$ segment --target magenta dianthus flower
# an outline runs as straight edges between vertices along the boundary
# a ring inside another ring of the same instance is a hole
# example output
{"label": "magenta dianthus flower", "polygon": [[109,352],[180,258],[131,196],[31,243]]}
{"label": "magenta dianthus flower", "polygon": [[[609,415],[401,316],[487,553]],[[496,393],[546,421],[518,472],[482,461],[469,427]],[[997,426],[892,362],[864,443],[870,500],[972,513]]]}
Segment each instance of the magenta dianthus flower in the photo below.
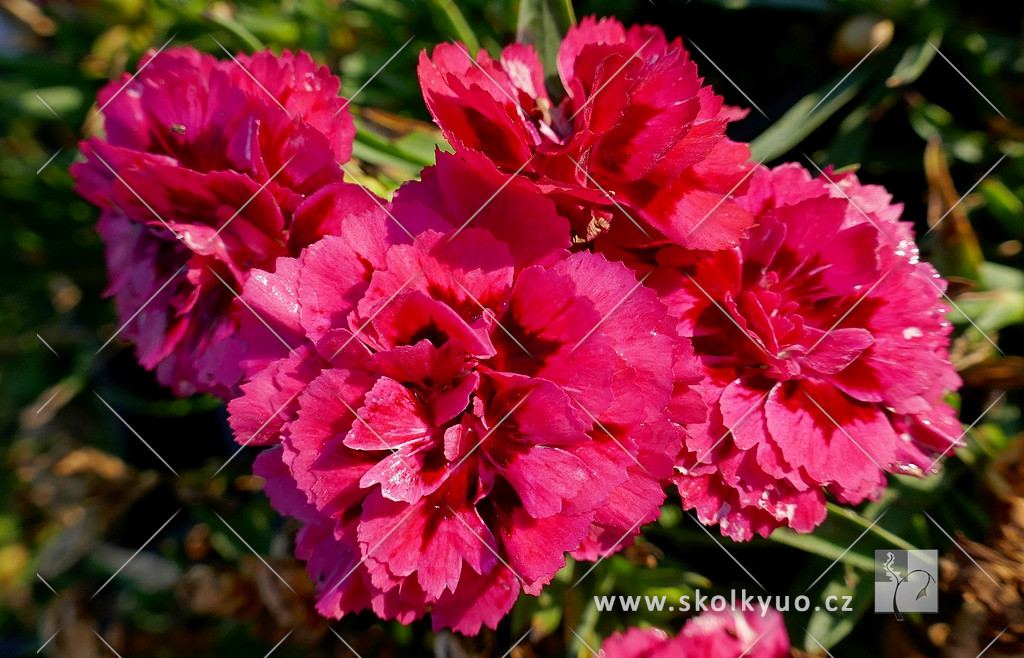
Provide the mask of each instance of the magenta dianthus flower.
{"label": "magenta dianthus flower", "polygon": [[852,173],[813,178],[796,164],[755,173],[747,194],[737,201],[757,217],[758,224],[738,247],[705,255],[665,249],[656,257],[660,265],[648,280],[680,320],[679,333],[691,337],[706,376],[704,385],[710,410],[708,421],[691,429],[674,476],[685,508],[694,509],[703,523],[720,525],[723,534],[742,541],[785,525],[808,533],[824,519],[826,492],[845,504],[877,499],[885,488],[886,472],[925,475],[962,436],[955,412],[942,398],[961,384],[947,352],[951,328],[942,299],[946,284],[929,264],[920,261],[909,223],[899,221],[901,209],[881,187],[861,184]]}
{"label": "magenta dianthus flower", "polygon": [[696,66],[679,40],[669,42],[659,27],[645,26],[626,27],[613,19],[583,18],[563,39],[556,64],[566,97],[555,103],[545,89],[543,68],[534,49],[517,43],[504,49],[498,61],[483,52],[474,60],[461,44],[438,45],[431,56],[420,55],[419,77],[427,107],[455,150],[484,153],[502,172],[530,179],[540,192],[556,201],[561,215],[569,217],[575,241],[588,242],[600,236],[599,245],[639,249],[670,243],[701,249],[718,249],[734,245],[753,221],[751,215],[728,197],[751,170],[748,147],[725,138],[725,125],[745,114],[728,106],[699,78]]}
{"label": "magenta dianthus flower", "polygon": [[441,153],[437,166],[400,190],[387,212],[350,214],[340,221],[340,232],[311,246],[297,259],[280,259],[275,273],[255,272],[241,297],[274,331],[243,308],[241,339],[249,343],[253,378],[228,408],[238,441],[271,446],[256,463],[275,508],[304,522],[297,549],[318,585],[318,610],[330,618],[370,607],[379,616],[408,622],[430,611],[434,625],[475,634],[483,624],[494,628],[522,591],[536,595],[564,564],[566,552],[590,560],[619,548],[623,537],[657,516],[664,495],[660,482],[670,475],[683,433],[666,412],[698,423],[706,409],[693,385],[700,379],[688,340],[678,338],[664,305],[624,266],[587,252],[570,255],[567,221],[525,182],[508,184],[492,166]]}
{"label": "magenta dianthus flower", "polygon": [[[272,268],[277,256],[297,255],[303,247],[334,230],[318,210],[315,197],[324,187],[345,185],[340,163],[349,159],[355,130],[344,99],[337,95],[341,82],[303,53],[239,55],[237,61],[221,61],[187,47],[170,49],[144,57],[134,78],[127,73],[101,90],[97,99],[104,118],[105,137],[94,137],[81,144],[86,160],[71,167],[78,193],[103,210],[97,228],[103,239],[110,283],[106,293],[114,298],[123,336],[135,344],[138,361],[180,396],[204,391],[228,398],[241,375],[227,340],[237,329],[230,315],[231,302],[253,268]],[[353,185],[346,192],[355,206],[371,203],[362,191]]]}

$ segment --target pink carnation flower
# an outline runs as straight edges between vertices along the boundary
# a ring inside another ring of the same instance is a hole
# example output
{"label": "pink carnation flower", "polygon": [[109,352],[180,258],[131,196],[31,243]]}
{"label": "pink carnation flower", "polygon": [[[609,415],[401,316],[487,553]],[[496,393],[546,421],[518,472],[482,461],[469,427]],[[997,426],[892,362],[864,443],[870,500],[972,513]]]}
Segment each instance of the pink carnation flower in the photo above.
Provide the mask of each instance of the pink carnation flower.
{"label": "pink carnation flower", "polygon": [[566,96],[556,104],[547,94],[541,62],[533,48],[518,43],[505,48],[497,61],[482,51],[474,62],[461,43],[437,45],[431,58],[421,53],[419,77],[427,107],[455,149],[484,152],[504,173],[524,175],[557,202],[561,215],[569,217],[576,241],[589,241],[604,233],[602,243],[634,249],[669,243],[704,249],[718,249],[734,245],[752,222],[751,215],[727,197],[750,171],[748,147],[724,138],[727,123],[745,114],[726,106],[698,76],[697,67],[678,39],[669,43],[659,27],[637,26],[626,29],[614,19],[585,18],[568,32],[560,48],[557,65]]}
{"label": "pink carnation flower", "polygon": [[[236,61],[222,61],[189,48],[174,48],[145,57],[134,78],[127,73],[98,92],[98,103],[104,117],[105,138],[94,137],[81,145],[86,160],[71,167],[78,192],[103,210],[97,227],[105,242],[110,284],[106,294],[113,296],[123,330],[120,334],[135,343],[139,362],[180,396],[206,390],[226,398],[239,377],[235,355],[227,354],[225,339],[236,330],[228,308],[252,267],[271,268],[277,256],[298,254],[302,248],[332,230],[328,219],[317,212],[315,193],[326,185],[343,185],[339,162],[349,159],[355,125],[337,93],[341,82],[303,53],[240,55]],[[354,187],[353,204],[370,203],[365,193]]]}
{"label": "pink carnation flower", "polygon": [[674,639],[659,629],[630,628],[624,633],[616,633],[605,641],[599,654],[600,658],[779,658],[789,655],[790,643],[781,615],[771,608],[763,617],[759,611],[751,612],[726,611],[704,613],[687,621],[680,633]]}
{"label": "pink carnation flower", "polygon": [[523,180],[510,183],[485,160],[468,165],[460,156],[440,154],[438,165],[401,189],[389,211],[345,215],[337,233],[311,246],[297,259],[279,259],[275,273],[255,272],[241,297],[263,320],[244,310],[241,338],[250,346],[244,365],[256,374],[228,408],[238,442],[274,446],[260,455],[255,466],[276,509],[303,522],[296,549],[318,586],[318,610],[331,618],[364,609],[407,623],[430,610],[434,627],[476,634],[482,625],[495,626],[523,590],[535,596],[564,564],[566,551],[588,560],[616,549],[637,524],[655,519],[664,496],[659,481],[671,474],[682,430],[666,420],[666,409],[697,422],[705,414],[700,395],[689,387],[700,379],[688,340],[676,338],[665,306],[624,266],[587,252],[568,256],[568,223]]}
{"label": "pink carnation flower", "polygon": [[695,509],[702,523],[720,525],[723,534],[742,541],[784,525],[808,533],[826,517],[825,492],[848,504],[879,498],[886,484],[885,472],[924,475],[962,436],[955,411],[941,399],[961,384],[947,353],[950,326],[941,300],[946,284],[929,264],[920,261],[909,223],[899,221],[901,209],[881,187],[860,184],[854,174],[827,174],[836,184],[812,176],[795,164],[755,173],[748,194],[738,201],[758,218],[757,226],[739,247],[701,256],[667,248],[657,255],[662,266],[648,279],[680,319],[679,332],[691,338],[706,374],[706,398],[711,408],[707,422],[692,430],[679,459],[676,480],[685,507]]}

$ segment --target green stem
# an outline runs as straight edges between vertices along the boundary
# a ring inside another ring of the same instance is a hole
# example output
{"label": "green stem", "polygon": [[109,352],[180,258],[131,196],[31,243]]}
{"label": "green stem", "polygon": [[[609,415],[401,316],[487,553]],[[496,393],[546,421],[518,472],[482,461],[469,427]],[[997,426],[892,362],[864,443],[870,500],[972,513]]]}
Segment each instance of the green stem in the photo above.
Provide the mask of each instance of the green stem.
{"label": "green stem", "polygon": [[568,656],[573,657],[583,655],[585,648],[587,654],[592,653],[581,638],[594,637],[594,633],[600,613],[596,604],[596,597],[609,594],[613,589],[617,576],[614,569],[609,569],[599,581],[585,606],[569,644]]}

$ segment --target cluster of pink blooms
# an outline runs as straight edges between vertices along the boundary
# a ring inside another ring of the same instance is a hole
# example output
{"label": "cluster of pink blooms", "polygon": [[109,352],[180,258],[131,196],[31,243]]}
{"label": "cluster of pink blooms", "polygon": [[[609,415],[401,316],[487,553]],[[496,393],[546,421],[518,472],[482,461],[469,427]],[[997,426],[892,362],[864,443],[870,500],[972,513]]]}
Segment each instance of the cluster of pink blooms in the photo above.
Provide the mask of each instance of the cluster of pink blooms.
{"label": "cluster of pink blooms", "polygon": [[687,621],[678,635],[672,638],[658,628],[631,628],[623,633],[615,633],[605,641],[599,654],[600,658],[780,658],[790,655],[790,642],[780,614],[769,608],[763,616],[760,611],[708,611]]}
{"label": "cluster of pink blooms", "polygon": [[[434,626],[469,633],[496,626],[522,592],[537,595],[571,557],[594,562],[624,547],[658,514],[669,485],[677,488],[683,507],[738,541],[785,526],[807,533],[825,519],[825,494],[847,504],[880,497],[889,473],[926,474],[959,439],[959,423],[942,397],[960,383],[948,358],[943,279],[919,258],[910,227],[883,189],[828,170],[816,179],[795,164],[769,169],[751,163],[748,147],[725,137],[727,124],[745,116],[704,85],[686,49],[656,29],[587,18],[566,35],[556,62],[564,93],[557,102],[548,95],[541,63],[532,48],[513,44],[496,59],[448,43],[421,55],[418,72],[427,106],[453,148],[387,201],[343,178],[355,131],[337,80],[304,55],[261,53],[224,62],[186,48],[160,52],[99,93],[106,134],[83,143],[84,160],[72,170],[80,193],[99,207],[113,300],[140,362],[180,396],[205,391],[225,398],[238,443],[265,447],[254,466],[276,510],[301,522],[296,549],[317,585],[319,611],[330,618],[368,609],[406,623],[429,612]],[[711,615],[690,622],[676,639],[640,629],[608,639],[606,656],[741,655],[750,639],[771,631],[755,655],[774,656],[788,643],[777,619]]]}

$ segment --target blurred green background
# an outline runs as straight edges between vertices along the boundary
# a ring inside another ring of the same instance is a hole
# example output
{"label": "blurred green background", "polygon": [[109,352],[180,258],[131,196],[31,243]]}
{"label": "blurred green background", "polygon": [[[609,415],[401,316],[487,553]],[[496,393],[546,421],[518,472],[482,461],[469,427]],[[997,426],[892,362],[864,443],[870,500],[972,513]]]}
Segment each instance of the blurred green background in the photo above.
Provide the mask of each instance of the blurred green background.
{"label": "blurred green background", "polygon": [[[596,14],[661,25],[670,36],[683,35],[704,75],[731,104],[758,108],[730,130],[769,165],[795,159],[809,168],[860,164],[861,179],[888,187],[917,227],[925,253],[952,282],[953,357],[966,383],[958,398],[969,446],[950,458],[942,474],[922,482],[894,476],[885,499],[850,511],[834,505],[828,521],[809,537],[778,530],[770,539],[739,545],[706,533],[672,501],[635,547],[602,563],[573,589],[590,565],[569,565],[540,599],[524,597],[498,630],[470,639],[430,632],[428,621],[404,627],[363,614],[328,625],[311,608],[312,591],[302,566],[289,557],[293,527],[272,513],[249,469],[254,452],[245,450],[218,472],[234,450],[220,404],[206,397],[177,401],[135,365],[129,346],[116,342],[96,353],[116,329],[92,207],[74,195],[68,171],[81,137],[94,126],[93,96],[107,79],[133,67],[142,53],[170,40],[225,57],[222,50],[304,49],[340,75],[360,124],[355,156],[363,181],[385,194],[429,163],[438,140],[419,94],[414,67],[419,51],[453,38],[496,52],[516,37],[518,2],[402,0],[207,2],[196,0],[0,0],[0,255],[0,390],[0,656],[45,655],[77,657],[126,656],[410,656],[500,656],[532,628],[510,656],[584,656],[608,634],[629,624],[655,624],[675,633],[684,621],[682,613],[598,613],[593,594],[657,595],[756,586],[722,550],[727,549],[774,594],[800,594],[835,560],[837,564],[808,591],[814,602],[829,594],[854,594],[856,614],[792,613],[786,616],[796,655],[864,656],[975,656],[993,640],[987,655],[1024,655],[1024,479],[1020,413],[1024,380],[1024,159],[1024,12],[1019,2],[979,3],[932,0],[589,0],[575,4],[576,16]],[[941,612],[897,622],[871,614],[873,550],[883,548],[939,548],[943,558]],[[171,475],[132,431],[149,441],[182,476]],[[100,587],[145,543],[147,548],[94,597]],[[288,581],[293,593],[252,553],[256,551]]]}

